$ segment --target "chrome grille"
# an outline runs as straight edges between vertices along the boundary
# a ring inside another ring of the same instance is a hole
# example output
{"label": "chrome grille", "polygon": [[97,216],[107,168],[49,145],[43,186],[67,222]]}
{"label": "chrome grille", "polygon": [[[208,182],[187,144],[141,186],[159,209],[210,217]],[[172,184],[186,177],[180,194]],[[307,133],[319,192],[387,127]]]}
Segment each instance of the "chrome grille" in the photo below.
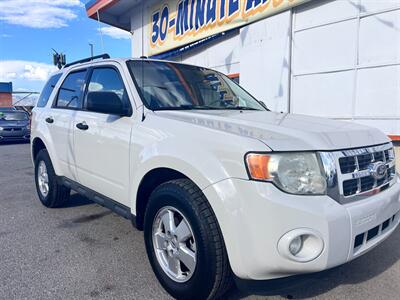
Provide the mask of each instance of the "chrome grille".
{"label": "chrome grille", "polygon": [[[394,184],[396,175],[394,149],[392,143],[382,145],[363,148],[352,149],[328,153],[326,152],[319,152],[326,169],[326,161],[333,160],[332,164],[336,165],[336,170],[335,178],[331,173],[327,177],[329,186],[329,181],[333,183],[328,189],[328,194],[340,203],[346,203],[360,199],[382,191]],[[386,171],[383,177],[377,175],[373,168],[379,165],[386,165]]]}

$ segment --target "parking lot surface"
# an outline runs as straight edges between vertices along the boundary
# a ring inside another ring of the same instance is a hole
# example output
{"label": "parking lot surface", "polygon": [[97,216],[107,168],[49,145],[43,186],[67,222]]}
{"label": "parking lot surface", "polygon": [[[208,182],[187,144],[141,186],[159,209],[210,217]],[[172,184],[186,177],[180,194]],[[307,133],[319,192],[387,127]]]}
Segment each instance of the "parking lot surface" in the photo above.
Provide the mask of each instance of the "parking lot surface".
{"label": "parking lot surface", "polygon": [[[28,144],[7,144],[0,147],[0,299],[170,299],[158,283],[147,260],[142,233],[132,227],[130,222],[78,195],[73,195],[69,204],[65,207],[57,209],[47,209],[41,205],[36,195],[33,172]],[[275,299],[290,298],[347,299],[398,299],[400,292],[400,230],[398,229],[390,238],[371,252],[348,264],[320,274],[303,282],[300,286],[283,288],[278,292],[263,292],[256,296],[233,289],[225,298],[230,299]]]}

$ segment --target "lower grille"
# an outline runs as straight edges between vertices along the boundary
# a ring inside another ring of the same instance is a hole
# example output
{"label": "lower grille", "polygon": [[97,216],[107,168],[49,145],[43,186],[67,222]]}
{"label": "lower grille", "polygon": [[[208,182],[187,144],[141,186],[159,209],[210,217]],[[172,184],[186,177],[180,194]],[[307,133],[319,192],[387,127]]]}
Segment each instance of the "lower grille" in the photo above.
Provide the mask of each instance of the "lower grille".
{"label": "lower grille", "polygon": [[22,128],[5,128],[2,130],[10,132],[15,131],[22,131]]}
{"label": "lower grille", "polygon": [[390,228],[397,222],[396,218],[399,213],[400,212],[398,212],[381,224],[364,232],[357,235],[354,240],[354,247],[355,251],[359,249],[362,245],[366,244],[370,241],[384,233]]}

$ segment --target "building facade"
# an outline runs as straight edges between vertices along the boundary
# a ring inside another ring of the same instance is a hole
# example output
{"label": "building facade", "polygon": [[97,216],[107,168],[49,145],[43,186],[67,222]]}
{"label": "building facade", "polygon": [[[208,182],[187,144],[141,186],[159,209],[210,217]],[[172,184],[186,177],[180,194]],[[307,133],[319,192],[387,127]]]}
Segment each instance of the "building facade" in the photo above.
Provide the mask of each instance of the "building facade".
{"label": "building facade", "polygon": [[221,71],[235,79],[258,99],[266,103],[269,108],[276,111],[313,115],[354,122],[377,127],[395,140],[400,140],[400,0],[394,0],[222,0],[163,0],[159,1],[145,0],[92,0],[86,6],[89,17],[131,32],[132,36],[132,57],[148,56],[205,66]]}
{"label": "building facade", "polygon": [[12,83],[10,82],[0,82],[0,107],[11,107],[13,106],[12,101],[12,90],[13,92]]}

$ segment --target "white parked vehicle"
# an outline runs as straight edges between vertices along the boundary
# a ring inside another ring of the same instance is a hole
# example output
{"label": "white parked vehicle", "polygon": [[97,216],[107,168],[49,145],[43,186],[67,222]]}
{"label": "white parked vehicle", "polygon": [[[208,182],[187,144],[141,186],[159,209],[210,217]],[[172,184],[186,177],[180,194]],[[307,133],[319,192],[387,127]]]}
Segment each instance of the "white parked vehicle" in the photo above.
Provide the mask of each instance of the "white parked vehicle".
{"label": "white parked vehicle", "polygon": [[365,253],[391,235],[398,225],[400,218],[400,180],[395,170],[395,155],[391,141],[378,130],[359,125],[313,117],[272,112],[226,76],[216,71],[194,66],[147,59],[88,59],[66,67],[51,77],[40,97],[38,105],[33,111],[32,130],[32,151],[37,189],[40,200],[46,207],[58,207],[68,200],[71,188],[132,221],[138,229],[143,230],[148,256],[154,271],[164,288],[175,298],[208,299],[221,297],[235,280],[265,280],[324,270],[350,261]]}

